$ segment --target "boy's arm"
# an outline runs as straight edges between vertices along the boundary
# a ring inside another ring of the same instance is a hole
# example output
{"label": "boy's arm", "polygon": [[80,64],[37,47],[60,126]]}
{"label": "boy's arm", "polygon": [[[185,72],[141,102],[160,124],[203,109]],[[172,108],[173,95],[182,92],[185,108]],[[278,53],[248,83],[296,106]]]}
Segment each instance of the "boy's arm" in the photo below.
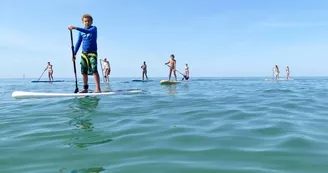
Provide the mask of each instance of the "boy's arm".
{"label": "boy's arm", "polygon": [[77,30],[84,33],[93,33],[97,31],[97,28],[94,26],[89,27],[91,28],[84,28],[76,27],[76,31]]}
{"label": "boy's arm", "polygon": [[74,51],[74,55],[76,55],[78,51],[82,41],[82,37],[80,32],[78,35],[78,39],[75,46]]}

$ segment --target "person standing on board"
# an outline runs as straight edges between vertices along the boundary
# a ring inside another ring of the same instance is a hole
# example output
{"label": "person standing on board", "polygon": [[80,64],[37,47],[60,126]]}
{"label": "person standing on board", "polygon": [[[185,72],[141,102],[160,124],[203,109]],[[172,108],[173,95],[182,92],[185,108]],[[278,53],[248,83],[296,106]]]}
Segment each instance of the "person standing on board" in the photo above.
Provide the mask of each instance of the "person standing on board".
{"label": "person standing on board", "polygon": [[187,63],[185,65],[185,79],[188,80],[189,78],[189,67]]}
{"label": "person standing on board", "polygon": [[82,22],[84,26],[84,28],[76,27],[71,25],[67,28],[70,30],[74,30],[73,29],[80,31],[79,33],[74,52],[73,61],[75,61],[76,57],[76,55],[82,42],[83,42],[82,46],[81,63],[80,61],[81,67],[81,72],[84,85],[82,90],[78,93],[87,93],[89,88],[88,81],[88,75],[92,75],[93,73],[95,84],[96,82],[96,88],[94,92],[98,93],[101,92],[100,85],[100,79],[99,74],[97,68],[97,28],[96,26],[92,26],[93,22],[93,20],[92,16],[88,14],[84,14],[82,17]]}
{"label": "person standing on board", "polygon": [[287,80],[289,80],[290,73],[289,66],[286,67]]}
{"label": "person standing on board", "polygon": [[168,79],[170,82],[172,71],[173,71],[175,79],[175,81],[177,81],[176,68],[176,62],[174,54],[171,54],[170,56],[170,60],[166,63],[164,64],[167,65],[169,64],[169,79]]}
{"label": "person standing on board", "polygon": [[275,64],[272,68],[272,75],[273,73],[272,79],[274,79],[275,73],[275,68],[276,70]]}
{"label": "person standing on board", "polygon": [[144,60],[142,67],[141,65],[142,73],[142,80],[144,80],[144,76],[146,76],[147,81],[148,80],[147,71],[147,66],[145,61]]}
{"label": "person standing on board", "polygon": [[48,68],[48,75],[49,81],[53,81],[53,69],[52,68],[53,66],[49,61],[48,64],[44,71],[46,71]]}
{"label": "person standing on board", "polygon": [[109,77],[111,70],[110,65],[108,60],[107,62],[107,58],[104,58],[104,67],[105,73],[104,71],[105,82],[109,82]]}
{"label": "person standing on board", "polygon": [[279,78],[279,74],[280,74],[279,68],[276,64],[275,66],[276,80],[280,79]]}

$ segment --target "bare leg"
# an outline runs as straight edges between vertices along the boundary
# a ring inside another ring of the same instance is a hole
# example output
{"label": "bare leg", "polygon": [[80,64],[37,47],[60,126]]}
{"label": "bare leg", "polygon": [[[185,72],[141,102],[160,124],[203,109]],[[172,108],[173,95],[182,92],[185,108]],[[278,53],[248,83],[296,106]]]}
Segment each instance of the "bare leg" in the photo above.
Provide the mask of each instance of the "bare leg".
{"label": "bare leg", "polygon": [[[84,84],[84,86],[88,85],[88,75],[87,74],[83,74],[82,76],[82,80]],[[84,89],[79,92],[80,93],[87,93],[88,91],[88,89],[82,88]]]}
{"label": "bare leg", "polygon": [[142,80],[144,80],[144,76],[145,72],[143,70],[142,76]]}
{"label": "bare leg", "polygon": [[51,72],[51,78],[53,82],[53,72]]}
{"label": "bare leg", "polygon": [[96,88],[95,92],[101,92],[100,85],[100,78],[98,73],[93,73],[94,79],[96,84]]}
{"label": "bare leg", "polygon": [[148,80],[147,72],[145,72],[146,79]]}
{"label": "bare leg", "polygon": [[168,80],[170,81],[172,70],[173,69],[169,69],[169,79]]}
{"label": "bare leg", "polygon": [[177,77],[176,72],[175,70],[174,73],[175,81],[177,81]]}
{"label": "bare leg", "polygon": [[110,74],[109,68],[106,73],[107,82],[109,82],[109,72]]}
{"label": "bare leg", "polygon": [[108,69],[106,69],[104,75],[105,81],[103,82],[109,82],[108,75]]}

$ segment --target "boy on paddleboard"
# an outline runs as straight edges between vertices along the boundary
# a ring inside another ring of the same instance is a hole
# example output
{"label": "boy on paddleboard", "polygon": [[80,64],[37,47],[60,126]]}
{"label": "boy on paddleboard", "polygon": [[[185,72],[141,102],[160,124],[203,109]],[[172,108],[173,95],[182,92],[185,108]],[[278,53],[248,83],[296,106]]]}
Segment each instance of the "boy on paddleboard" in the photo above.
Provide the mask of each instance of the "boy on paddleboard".
{"label": "boy on paddleboard", "polygon": [[175,81],[177,81],[176,68],[176,62],[174,54],[171,54],[170,56],[170,60],[164,64],[167,65],[170,67],[169,70],[169,79],[168,79],[170,82],[172,71],[173,71],[175,79]]}
{"label": "boy on paddleboard", "polygon": [[81,67],[81,72],[84,85],[82,90],[78,93],[87,93],[88,91],[88,75],[92,75],[93,74],[96,85],[96,89],[97,90],[93,91],[98,93],[101,92],[100,85],[100,80],[97,68],[97,28],[96,26],[92,26],[93,20],[92,16],[88,14],[86,14],[82,16],[82,22],[84,26],[84,28],[77,27],[70,25],[67,29],[71,30],[75,29],[79,31],[78,39],[76,43],[74,52],[73,61],[75,61],[77,53],[82,42],[82,46],[81,63],[80,61]]}

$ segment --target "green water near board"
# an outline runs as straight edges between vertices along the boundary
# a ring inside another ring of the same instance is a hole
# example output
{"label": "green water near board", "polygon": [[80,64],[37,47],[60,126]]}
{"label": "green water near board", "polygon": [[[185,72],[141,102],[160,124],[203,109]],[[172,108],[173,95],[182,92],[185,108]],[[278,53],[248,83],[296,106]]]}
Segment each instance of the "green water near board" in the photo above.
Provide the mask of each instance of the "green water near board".
{"label": "green water near board", "polygon": [[[102,88],[111,89],[143,89],[147,93],[139,95],[124,95],[78,98],[61,98],[16,100],[11,98],[11,93],[18,90],[27,91],[56,92],[74,92],[75,86],[74,80],[70,79],[61,83],[32,83],[27,79],[0,79],[0,172],[31,173],[142,173],[165,173],[170,172],[185,173],[325,173],[328,169],[328,99],[328,78],[297,78],[293,81],[266,81],[262,78],[200,78],[170,86],[160,86],[159,81],[164,78],[153,79],[155,82],[131,82],[132,78],[123,78],[111,79],[110,85],[102,84]],[[92,90],[95,86],[90,84]]]}

